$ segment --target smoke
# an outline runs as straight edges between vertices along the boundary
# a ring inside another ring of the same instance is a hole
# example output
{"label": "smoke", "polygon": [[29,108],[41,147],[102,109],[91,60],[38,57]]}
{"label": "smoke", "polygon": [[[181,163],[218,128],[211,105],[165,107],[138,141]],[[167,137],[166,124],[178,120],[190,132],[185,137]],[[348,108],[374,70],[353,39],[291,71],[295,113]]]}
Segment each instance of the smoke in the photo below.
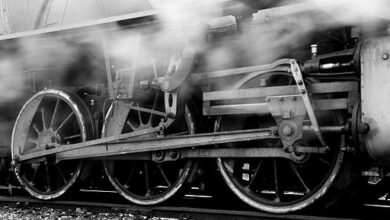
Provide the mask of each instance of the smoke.
{"label": "smoke", "polygon": [[[147,10],[152,8],[158,11],[157,23],[138,28],[123,29],[119,26],[117,31],[87,33],[83,36],[32,38],[18,39],[13,52],[3,51],[0,59],[1,77],[5,80],[0,81],[0,104],[24,95],[27,90],[34,87],[31,83],[32,71],[44,80],[48,79],[61,82],[58,86],[65,86],[69,84],[98,83],[100,78],[105,79],[103,49],[101,43],[101,35],[106,35],[109,56],[116,68],[132,68],[135,64],[139,70],[137,74],[145,74],[142,70],[157,71],[159,76],[165,74],[170,57],[176,53],[180,54],[185,46],[192,45],[204,58],[204,69],[207,71],[268,63],[287,55],[293,57],[304,46],[313,43],[309,33],[350,25],[370,26],[379,20],[386,20],[390,18],[387,13],[390,5],[386,0],[369,1],[333,0],[279,1],[273,4],[276,8],[261,10],[246,18],[246,22],[240,25],[241,21],[225,12],[221,4],[204,0],[200,1],[192,0],[179,1],[169,0],[150,0],[148,4],[144,3],[115,0],[115,7],[111,7],[102,1],[100,7],[94,7],[95,1],[86,1],[83,7],[76,7],[76,1],[65,1],[52,5],[52,12],[47,16],[49,26],[83,21],[87,18],[93,19],[103,16],[109,16],[131,12],[135,9]],[[226,30],[230,33],[214,42],[210,37]],[[243,1],[239,4],[242,11],[250,12],[252,5]],[[39,90],[51,83],[46,82],[35,88]],[[69,9],[76,8],[76,11]]]}
{"label": "smoke", "polygon": [[[127,29],[109,34],[109,38],[116,40],[109,42],[110,55],[116,62],[123,63],[127,63],[129,66],[134,65],[140,70],[137,74],[147,74],[141,72],[146,68],[152,69],[155,68],[158,76],[162,76],[167,72],[167,68],[170,58],[175,54],[181,55],[185,47],[189,46],[195,48],[198,53],[204,52],[206,48],[207,32],[209,28],[208,23],[212,18],[217,17],[222,14],[222,8],[217,4],[204,0],[167,1],[161,0],[151,0],[150,2],[153,7],[158,13],[156,17],[158,22],[149,25],[138,29]],[[136,63],[132,64],[134,60],[135,57]]]}
{"label": "smoke", "polygon": [[[200,1],[194,0],[152,0],[148,2],[114,0],[112,7],[101,0],[98,8],[95,1],[90,0],[76,7],[78,1],[68,0],[52,4],[45,26],[74,23],[86,20],[132,12],[136,9],[145,10],[154,9],[158,11],[158,23],[135,29],[123,29],[118,26],[118,31],[112,31],[104,34],[108,40],[108,52],[116,68],[130,68],[136,64],[140,75],[145,68],[155,69],[160,76],[166,73],[167,64],[171,56],[176,53],[180,54],[185,46],[192,45],[204,58],[205,70],[225,69],[249,65],[255,65],[272,62],[286,55],[292,56],[305,45],[313,43],[309,33],[350,25],[372,26],[377,21],[390,19],[389,13],[390,4],[387,0],[368,1],[336,0],[276,1],[272,3],[276,8],[261,10],[246,18],[248,22],[240,24],[236,17],[223,15],[224,9],[221,4],[204,0]],[[31,88],[31,73],[35,72],[43,78],[61,81],[60,86],[65,86],[71,82],[90,83],[92,77],[105,78],[101,41],[99,31],[79,37],[64,37],[26,38],[18,40],[14,47],[16,51],[5,51],[0,59],[1,77],[5,79],[0,82],[1,102],[9,101],[26,93],[26,88]],[[221,30],[231,32],[223,37],[218,37],[218,43],[207,38]],[[252,5],[243,0],[239,5],[242,11],[252,11]],[[42,89],[45,84],[35,89]],[[75,7],[79,10],[70,10]]]}
{"label": "smoke", "polygon": [[[285,56],[296,58],[301,57],[302,47],[308,55],[310,43],[315,43],[310,33],[346,26],[360,26],[365,30],[376,26],[380,22],[389,20],[390,3],[386,0],[360,1],[350,0],[241,1],[225,10],[224,4],[216,3],[224,1],[194,0],[152,0],[148,1],[138,0],[131,1],[119,0],[102,1],[98,0],[65,0],[63,1],[52,1],[51,10],[41,22],[42,27],[50,27],[88,21],[99,18],[153,9],[158,11],[157,22],[134,28],[123,28],[120,23],[110,31],[98,30],[77,35],[61,36],[42,36],[2,42],[0,52],[0,108],[13,108],[8,113],[14,115],[18,113],[14,110],[15,100],[23,100],[45,87],[87,85],[101,83],[107,80],[104,61],[102,39],[106,39],[108,55],[115,69],[136,67],[136,74],[141,75],[156,74],[162,77],[167,71],[167,66],[172,55],[182,53],[184,48],[189,45],[195,49],[198,55],[202,57],[202,72],[269,63]],[[27,27],[32,28],[31,21],[26,21],[26,25],[14,22],[21,29]],[[34,7],[34,13],[24,17],[33,18],[39,11],[39,7]],[[226,82],[220,80],[221,87],[226,87]],[[239,12],[232,17],[232,12]],[[12,14],[23,14],[16,11]],[[18,106],[24,103],[18,101]],[[267,8],[271,5],[276,8]]]}
{"label": "smoke", "polygon": [[323,10],[335,17],[339,21],[347,23],[365,23],[377,20],[378,19],[384,19],[389,20],[390,18],[389,12],[390,6],[390,2],[386,0],[376,0],[372,1],[364,0],[360,1],[348,0],[314,0],[314,1],[318,8]]}
{"label": "smoke", "polygon": [[353,26],[360,27],[360,32],[366,34],[375,33],[382,25],[390,20],[390,2],[385,0],[371,1],[337,0],[306,0],[302,1],[280,1],[272,8],[267,8],[254,13],[251,22],[241,25],[239,32],[231,37],[226,37],[219,43],[208,51],[207,58],[209,69],[224,69],[249,65],[256,65],[269,63],[281,58],[285,58],[306,59],[310,57],[310,44],[316,43],[314,37],[316,33],[327,33],[338,28],[349,27]]}
{"label": "smoke", "polygon": [[[104,37],[107,43],[107,51],[114,68],[131,68],[136,65],[138,70],[137,74],[145,74],[145,67],[149,71],[155,69],[160,77],[167,72],[167,64],[174,53],[180,54],[186,45],[191,45],[202,51],[205,47],[203,39],[206,34],[207,28],[204,24],[214,16],[218,16],[220,8],[209,5],[216,5],[215,2],[190,0],[178,1],[151,0],[150,2],[144,1],[128,1],[114,0],[107,5],[107,1],[86,0],[83,4],[74,0],[65,1],[54,1],[49,5],[47,15],[41,18],[38,23],[17,18],[14,30],[27,31],[33,22],[42,27],[51,27],[89,21],[99,18],[153,9],[159,12],[157,16],[158,22],[138,28],[122,28],[119,23],[115,30],[108,32],[104,29],[100,30],[97,26],[93,31],[75,35],[41,35],[2,42],[6,49],[2,48],[0,52],[0,78],[0,105],[19,99],[25,99],[35,92],[48,87],[62,87],[105,83],[106,77],[102,41]],[[30,6],[34,9],[28,17],[32,19],[37,16],[39,7],[38,2]],[[28,13],[28,8],[23,8],[23,12]]]}

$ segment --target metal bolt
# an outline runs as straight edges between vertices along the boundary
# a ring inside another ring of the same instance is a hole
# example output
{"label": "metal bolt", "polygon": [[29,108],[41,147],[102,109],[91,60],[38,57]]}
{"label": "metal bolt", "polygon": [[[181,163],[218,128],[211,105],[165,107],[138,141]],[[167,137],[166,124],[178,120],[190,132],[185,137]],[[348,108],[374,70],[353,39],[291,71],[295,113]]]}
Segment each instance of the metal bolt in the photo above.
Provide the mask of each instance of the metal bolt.
{"label": "metal bolt", "polygon": [[171,158],[172,159],[177,159],[178,155],[178,152],[175,150],[171,150],[173,151],[170,151],[169,155]]}
{"label": "metal bolt", "polygon": [[140,84],[140,88],[144,90],[148,90],[150,87],[150,82],[147,80],[143,80],[145,81],[141,81]]}
{"label": "metal bolt", "polygon": [[293,133],[293,129],[289,126],[287,125],[283,127],[282,131],[284,135],[289,136]]}
{"label": "metal bolt", "polygon": [[303,85],[303,81],[302,80],[298,80],[297,83],[299,85]]}
{"label": "metal bolt", "polygon": [[358,132],[362,134],[367,133],[369,129],[369,125],[366,123],[360,123],[358,127]]}
{"label": "metal bolt", "polygon": [[162,86],[163,91],[164,90],[168,90],[170,86],[169,82],[165,80],[164,82],[163,80]]}
{"label": "metal bolt", "polygon": [[383,61],[384,60],[388,60],[389,58],[389,54],[388,53],[384,53],[382,56]]}
{"label": "metal bolt", "polygon": [[304,89],[303,88],[300,92],[302,93],[300,94],[306,94],[306,90]]}
{"label": "metal bolt", "polygon": [[280,97],[279,100],[279,101],[283,102],[284,101],[284,97]]}
{"label": "metal bolt", "polygon": [[276,130],[273,130],[272,132],[274,136],[278,136],[279,134],[280,133]]}
{"label": "metal bolt", "polygon": [[297,101],[297,97],[295,95],[292,100],[295,101]]}
{"label": "metal bolt", "polygon": [[162,161],[164,158],[164,152],[162,151],[156,151],[154,155],[154,159],[158,161]]}

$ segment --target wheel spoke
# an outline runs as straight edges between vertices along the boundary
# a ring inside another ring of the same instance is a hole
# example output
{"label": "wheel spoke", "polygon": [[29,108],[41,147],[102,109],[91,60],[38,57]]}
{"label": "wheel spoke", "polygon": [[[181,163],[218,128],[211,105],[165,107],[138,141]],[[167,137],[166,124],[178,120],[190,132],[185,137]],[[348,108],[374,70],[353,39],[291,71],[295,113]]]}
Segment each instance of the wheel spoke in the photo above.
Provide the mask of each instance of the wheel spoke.
{"label": "wheel spoke", "polygon": [[38,147],[38,143],[39,144],[37,139],[33,138],[35,139],[31,138],[28,138],[28,142],[32,143],[36,145],[36,147]]}
{"label": "wheel spoke", "polygon": [[49,167],[47,162],[43,163],[45,164],[46,175],[46,179],[47,187],[46,191],[49,192],[51,191],[51,181],[50,176]]}
{"label": "wheel spoke", "polygon": [[58,108],[60,101],[60,99],[57,99],[56,102],[55,106],[51,120],[50,125],[51,129],[53,127],[54,121],[57,115],[59,107]]}
{"label": "wheel spoke", "polygon": [[276,159],[273,160],[274,177],[275,191],[275,201],[277,202],[281,202],[281,195],[280,182],[278,172],[278,168]]}
{"label": "wheel spoke", "polygon": [[[157,105],[158,97],[158,92],[156,89],[156,92],[153,103],[152,110],[156,110],[155,109]],[[149,120],[148,119],[148,124],[151,124],[154,114],[152,113],[150,113]]]}
{"label": "wheel spoke", "polygon": [[327,161],[322,158],[320,158],[319,161],[327,166],[328,166],[332,165]]}
{"label": "wheel spoke", "polygon": [[38,134],[41,132],[38,128],[36,124],[33,124],[32,126],[35,132]]}
{"label": "wheel spoke", "polygon": [[34,180],[35,181],[38,170],[40,166],[38,165],[34,168],[32,169],[34,169],[34,173],[32,178],[31,181],[29,181],[31,185],[35,186]]}
{"label": "wheel spoke", "polygon": [[73,135],[65,137],[64,138],[65,142],[66,141],[77,138],[81,138],[81,134],[75,134],[77,135]]}
{"label": "wheel spoke", "polygon": [[55,166],[57,169],[62,179],[65,184],[67,183],[67,181],[61,169],[58,165],[55,165]]}
{"label": "wheel spoke", "polygon": [[133,162],[128,176],[125,185],[124,183],[124,187],[128,189],[129,188],[129,184],[132,176],[134,172],[136,166],[136,162],[134,162],[134,164]]}
{"label": "wheel spoke", "polygon": [[[137,110],[138,117],[140,125],[144,125],[143,121],[142,120],[141,111],[139,110]],[[137,107],[140,107],[138,103],[137,102]]]}
{"label": "wheel spoke", "polygon": [[310,192],[310,190],[306,183],[304,181],[296,165],[297,164],[292,163],[294,162],[289,161],[289,165],[293,171],[295,175],[296,175],[302,185],[305,189],[305,192],[308,193]]}
{"label": "wheel spoke", "polygon": [[145,161],[144,162],[145,182],[146,192],[145,196],[149,196],[151,193],[150,189],[149,176],[148,164],[147,163],[149,162]]}
{"label": "wheel spoke", "polygon": [[171,183],[167,177],[163,169],[160,164],[156,163],[158,164],[156,164],[159,171],[163,177],[165,181],[168,185],[169,188],[171,185]]}
{"label": "wheel spoke", "polygon": [[126,121],[126,123],[134,132],[137,128],[133,126],[133,125],[130,121]]}
{"label": "wheel spoke", "polygon": [[63,127],[64,126],[69,122],[72,117],[73,115],[74,117],[74,112],[71,112],[61,124],[56,130],[56,132],[59,132]]}
{"label": "wheel spoke", "polygon": [[155,79],[159,78],[158,77],[157,71],[155,63],[155,60],[153,59],[149,62],[151,62],[153,69],[153,71]]}
{"label": "wheel spoke", "polygon": [[46,122],[46,118],[43,106],[40,111],[41,113],[41,117],[43,128],[43,129],[47,129]]}
{"label": "wheel spoke", "polygon": [[248,190],[254,182],[254,181],[256,178],[260,169],[262,166],[264,161],[262,159],[257,166],[255,171],[250,181],[247,186]]}

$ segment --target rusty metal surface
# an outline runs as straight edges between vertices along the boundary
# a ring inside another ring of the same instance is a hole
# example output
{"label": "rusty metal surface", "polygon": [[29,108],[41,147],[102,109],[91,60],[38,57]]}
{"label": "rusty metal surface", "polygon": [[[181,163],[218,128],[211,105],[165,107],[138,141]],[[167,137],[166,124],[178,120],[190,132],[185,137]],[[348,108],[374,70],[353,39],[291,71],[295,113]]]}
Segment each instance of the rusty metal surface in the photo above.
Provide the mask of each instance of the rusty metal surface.
{"label": "rusty metal surface", "polygon": [[389,83],[390,85],[390,62],[389,58],[390,48],[390,36],[370,39],[365,41],[362,47],[361,54],[361,96],[362,122],[367,123],[370,129],[365,136],[365,142],[369,156],[376,162],[381,164],[390,162],[390,140],[389,136],[390,126],[390,113],[389,115],[390,103],[389,99],[390,91]]}
{"label": "rusty metal surface", "polygon": [[[277,128],[269,128],[267,129],[258,129],[238,131],[228,132],[211,133],[192,135],[186,135],[173,137],[157,138],[119,142],[120,141],[112,142],[119,139],[115,136],[72,145],[66,145],[56,148],[48,150],[19,155],[18,161],[21,161],[49,155],[57,154],[57,160],[76,158],[100,157],[120,154],[146,152],[151,151],[193,147],[243,141],[269,139],[277,139],[273,131]],[[122,136],[130,137],[142,135],[146,132],[152,132],[153,129],[147,129],[137,132],[133,132],[129,134],[125,134]]]}
{"label": "rusty metal surface", "polygon": [[237,75],[250,73],[255,72],[262,72],[266,73],[271,71],[275,71],[288,72],[289,68],[287,67],[280,67],[283,65],[288,65],[289,63],[289,59],[282,59],[274,62],[270,64],[261,65],[246,67],[231,69],[225,70],[221,70],[209,72],[199,73],[195,73],[191,74],[192,79],[195,80],[208,79],[224,77]]}
{"label": "rusty metal surface", "polygon": [[324,138],[319,128],[319,126],[312,105],[310,97],[308,95],[308,91],[302,77],[301,71],[299,66],[295,60],[292,60],[291,63],[292,74],[293,74],[295,80],[300,92],[304,104],[306,108],[306,110],[312,124],[314,131],[322,146],[323,147],[327,148],[328,146],[326,143]]}
{"label": "rusty metal surface", "polygon": [[[244,89],[232,90],[216,91],[208,92],[203,93],[203,101],[226,100],[262,97],[266,96],[289,95],[294,95],[299,94],[299,89],[295,86],[279,86],[277,87],[269,87]],[[341,92],[358,91],[358,83],[351,81],[349,82],[341,82],[321,83],[311,84],[307,86],[309,93],[313,93],[317,94],[322,93],[334,93]]]}
{"label": "rusty metal surface", "polygon": [[[269,110],[266,103],[252,103],[248,104],[236,104],[224,105],[208,106],[203,108],[203,115],[224,115],[247,114],[257,114],[262,115],[269,114]],[[349,99],[345,98],[341,98],[339,99],[329,99],[313,100],[312,105],[313,109],[317,111],[332,110],[337,110],[348,109]]]}

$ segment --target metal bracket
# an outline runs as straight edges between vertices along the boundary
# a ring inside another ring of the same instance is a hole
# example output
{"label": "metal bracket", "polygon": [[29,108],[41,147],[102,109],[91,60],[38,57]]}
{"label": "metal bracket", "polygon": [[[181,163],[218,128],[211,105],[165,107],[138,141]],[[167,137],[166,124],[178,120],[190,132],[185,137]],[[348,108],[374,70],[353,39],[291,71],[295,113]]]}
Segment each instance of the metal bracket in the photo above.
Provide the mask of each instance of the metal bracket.
{"label": "metal bracket", "polygon": [[171,92],[178,88],[189,76],[194,62],[195,56],[195,49],[187,43],[181,54],[176,53],[172,55],[169,64],[166,75],[162,79],[161,86],[161,90],[165,92]]}
{"label": "metal bracket", "polygon": [[173,92],[171,93],[164,93],[165,113],[166,112],[168,117],[173,118],[176,116],[177,112],[177,107],[178,97],[177,93]]}
{"label": "metal bracket", "polygon": [[297,60],[292,60],[290,61],[291,67],[291,71],[293,76],[295,80],[302,98],[305,106],[314,131],[322,146],[323,147],[328,148],[328,146],[325,141],[321,132],[316,118],[314,112],[312,105],[312,104],[308,95],[308,91],[304,83],[301,71],[299,66],[296,61]]}
{"label": "metal bracket", "polygon": [[303,121],[306,114],[306,110],[302,98],[298,95],[292,95],[290,96],[277,96],[267,97],[267,103],[269,110],[274,118],[278,125],[278,130],[279,136],[283,144],[285,151],[289,151],[291,152],[296,141],[302,139],[303,127]]}

